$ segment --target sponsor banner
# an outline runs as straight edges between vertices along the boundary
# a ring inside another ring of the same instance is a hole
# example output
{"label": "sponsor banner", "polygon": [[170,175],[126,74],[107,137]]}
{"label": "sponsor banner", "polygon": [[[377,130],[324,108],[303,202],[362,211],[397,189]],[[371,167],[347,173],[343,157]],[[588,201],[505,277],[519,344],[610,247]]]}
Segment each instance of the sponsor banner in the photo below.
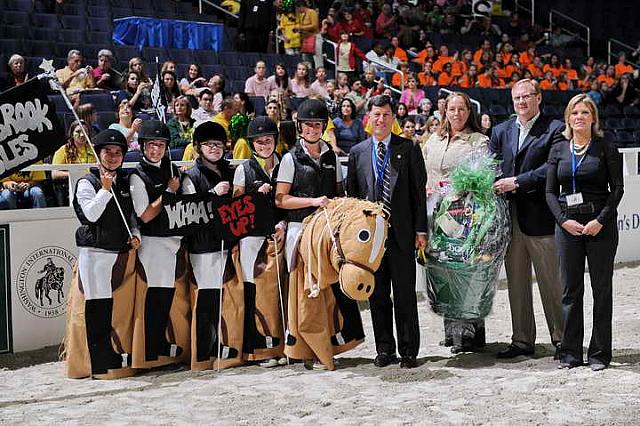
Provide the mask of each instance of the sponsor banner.
{"label": "sponsor banner", "polygon": [[619,243],[616,255],[616,262],[627,262],[640,260],[640,198],[634,195],[640,192],[640,175],[633,175],[631,176],[624,176],[625,193],[618,208],[617,224],[619,232]]}
{"label": "sponsor banner", "polygon": [[34,79],[0,94],[0,179],[9,176],[55,152],[65,141],[64,129],[59,122],[53,105],[49,101],[46,94],[48,90],[47,82],[36,79]]}
{"label": "sponsor banner", "polygon": [[74,239],[74,230],[79,225],[75,218],[66,219],[20,222],[12,223],[10,228],[11,242],[11,290],[13,334],[13,352],[37,349],[47,346],[60,344],[64,336],[65,324],[65,310],[73,268],[76,262],[77,250]]}

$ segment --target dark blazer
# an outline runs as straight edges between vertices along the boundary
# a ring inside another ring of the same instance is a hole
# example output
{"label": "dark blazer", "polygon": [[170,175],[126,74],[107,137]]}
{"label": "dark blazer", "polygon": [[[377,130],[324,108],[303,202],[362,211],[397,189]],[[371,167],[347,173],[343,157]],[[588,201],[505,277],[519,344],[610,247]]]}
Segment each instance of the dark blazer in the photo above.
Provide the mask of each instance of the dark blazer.
{"label": "dark blazer", "polygon": [[[389,238],[402,250],[412,255],[415,248],[415,233],[420,232],[427,232],[426,199],[426,173],[422,154],[418,145],[414,145],[410,140],[392,134],[389,145],[390,157],[391,212]],[[354,146],[350,152],[348,165],[347,184],[347,192],[350,197],[365,199],[372,201],[376,201],[376,185],[372,157],[372,138],[368,138]]]}
{"label": "dark blazer", "polygon": [[536,121],[518,152],[518,136],[519,132],[515,117],[496,126],[492,132],[489,149],[501,163],[502,177],[511,177],[516,176],[519,187],[510,197],[511,201],[516,203],[517,218],[519,226],[523,233],[530,236],[539,236],[550,235],[554,233],[555,223],[554,218],[546,203],[545,191],[547,162],[552,145],[563,139],[561,133],[564,127],[562,122],[541,115]]}

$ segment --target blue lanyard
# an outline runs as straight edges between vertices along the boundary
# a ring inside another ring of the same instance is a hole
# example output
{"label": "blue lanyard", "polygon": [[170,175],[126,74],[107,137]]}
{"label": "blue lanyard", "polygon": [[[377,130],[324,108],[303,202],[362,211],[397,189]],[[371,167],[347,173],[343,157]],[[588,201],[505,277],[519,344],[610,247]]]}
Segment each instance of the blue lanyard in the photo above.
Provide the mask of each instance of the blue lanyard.
{"label": "blue lanyard", "polygon": [[575,195],[576,191],[576,173],[578,169],[587,155],[588,147],[581,159],[576,163],[575,145],[572,141],[571,147],[572,145],[572,178],[573,192]]}
{"label": "blue lanyard", "polygon": [[381,185],[384,174],[389,161],[390,155],[390,147],[387,145],[386,150],[385,157],[383,161],[382,168],[380,168],[378,163],[377,148],[378,143],[372,138],[372,159],[374,167],[374,171],[377,185]]}

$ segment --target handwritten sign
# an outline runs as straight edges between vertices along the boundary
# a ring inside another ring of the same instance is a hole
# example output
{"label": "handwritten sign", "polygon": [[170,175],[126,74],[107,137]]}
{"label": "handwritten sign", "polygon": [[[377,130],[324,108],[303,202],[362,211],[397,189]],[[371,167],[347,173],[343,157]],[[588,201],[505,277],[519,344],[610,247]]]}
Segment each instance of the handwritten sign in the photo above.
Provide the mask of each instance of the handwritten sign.
{"label": "handwritten sign", "polygon": [[33,79],[25,83],[0,94],[0,179],[11,175],[51,154],[65,143],[64,129],[58,120],[54,107],[49,101],[46,95],[48,87],[45,81]]}
{"label": "handwritten sign", "polygon": [[247,236],[265,236],[273,233],[274,217],[273,207],[270,202],[269,195],[258,193],[249,193],[233,198],[220,198],[211,193],[182,195],[168,194],[163,195],[164,208],[167,214],[167,235],[189,235],[196,232],[216,232],[216,237],[230,243]]}

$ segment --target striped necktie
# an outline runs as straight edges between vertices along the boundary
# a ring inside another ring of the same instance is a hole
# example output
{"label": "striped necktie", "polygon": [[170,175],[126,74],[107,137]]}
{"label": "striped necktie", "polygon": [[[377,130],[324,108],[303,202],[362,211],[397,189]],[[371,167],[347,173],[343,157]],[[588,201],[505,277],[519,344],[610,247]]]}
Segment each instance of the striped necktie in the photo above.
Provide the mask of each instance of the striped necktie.
{"label": "striped necktie", "polygon": [[390,217],[391,209],[391,197],[389,173],[389,168],[387,164],[385,167],[385,160],[387,148],[383,142],[379,142],[377,148],[377,170],[382,172],[382,176],[378,175],[377,189],[378,189],[377,193],[378,201],[382,201],[383,209]]}

